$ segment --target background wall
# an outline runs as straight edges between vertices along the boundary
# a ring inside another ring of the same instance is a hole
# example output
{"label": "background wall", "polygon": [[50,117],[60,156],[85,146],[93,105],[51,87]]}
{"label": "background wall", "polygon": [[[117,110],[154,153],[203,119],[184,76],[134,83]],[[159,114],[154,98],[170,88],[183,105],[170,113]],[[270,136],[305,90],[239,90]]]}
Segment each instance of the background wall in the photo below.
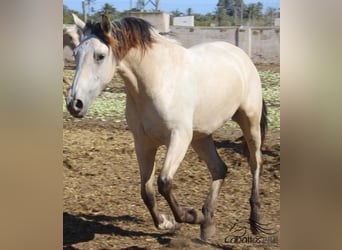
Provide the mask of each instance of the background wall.
{"label": "background wall", "polygon": [[280,64],[280,26],[266,27],[246,27],[240,28],[235,26],[225,27],[200,27],[170,26],[170,16],[168,13],[160,12],[134,12],[130,15],[137,17],[144,18],[156,27],[161,32],[169,32],[186,47],[189,47],[199,43],[215,41],[226,41],[236,45],[243,49],[252,59],[254,63],[261,64]]}
{"label": "background wall", "polygon": [[[257,64],[280,64],[280,26],[260,27],[246,27],[240,28],[235,26],[223,27],[202,27],[170,26],[170,16],[168,13],[160,12],[131,12],[129,15],[142,18],[150,22],[159,32],[168,33],[180,42],[183,46],[188,47],[204,42],[219,41],[225,41],[234,44],[242,49],[251,57],[253,62]],[[72,51],[68,48],[64,48],[64,58],[69,61],[72,60]]]}
{"label": "background wall", "polygon": [[250,32],[247,28],[241,29],[237,27],[189,27],[171,26],[170,29],[176,39],[180,41],[186,48],[199,43],[215,41],[226,41],[236,45],[243,49],[247,53],[250,55],[254,63],[263,63],[267,64],[271,63],[278,64],[280,63],[280,27],[251,27]]}
{"label": "background wall", "polygon": [[148,21],[149,22],[157,29],[161,32],[169,32],[170,24],[170,16],[168,13],[162,12],[130,12],[130,15],[135,17],[142,18]]}

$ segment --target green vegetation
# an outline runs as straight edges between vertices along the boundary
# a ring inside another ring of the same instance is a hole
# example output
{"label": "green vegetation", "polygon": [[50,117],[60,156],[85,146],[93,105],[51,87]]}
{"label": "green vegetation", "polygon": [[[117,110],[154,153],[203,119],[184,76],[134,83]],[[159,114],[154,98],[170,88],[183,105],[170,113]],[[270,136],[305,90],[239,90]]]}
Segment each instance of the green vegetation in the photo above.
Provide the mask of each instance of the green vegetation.
{"label": "green vegetation", "polygon": [[265,102],[267,107],[268,115],[269,128],[273,128],[280,129],[280,73],[276,73],[269,71],[262,71],[264,72],[259,72],[263,86],[263,94]]}
{"label": "green vegetation", "polygon": [[[268,115],[267,117],[269,129],[280,129],[280,74],[275,72],[269,71],[258,71],[261,79],[263,90],[263,97],[266,104]],[[230,121],[224,126],[231,127],[239,127],[234,121]]]}
{"label": "green vegetation", "polygon": [[125,119],[125,112],[126,94],[124,93],[117,93],[103,92],[100,97],[96,99],[89,110],[88,117],[92,117],[97,119],[106,120],[106,118],[111,117],[117,120],[120,120]]}

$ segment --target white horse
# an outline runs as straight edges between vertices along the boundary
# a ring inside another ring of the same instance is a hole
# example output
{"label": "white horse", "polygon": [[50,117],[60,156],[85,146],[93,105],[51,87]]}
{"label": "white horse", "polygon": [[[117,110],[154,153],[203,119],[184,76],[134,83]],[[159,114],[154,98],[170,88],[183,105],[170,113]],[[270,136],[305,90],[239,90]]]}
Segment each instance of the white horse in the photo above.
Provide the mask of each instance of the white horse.
{"label": "white horse", "polygon": [[73,18],[74,24],[63,24],[63,49],[67,46],[69,46],[71,50],[75,50],[74,49],[80,42],[83,36],[83,31],[85,27],[85,23],[76,15],[73,13],[71,13]]}
{"label": "white horse", "polygon": [[[73,13],[72,14],[74,24],[66,25],[68,24],[63,24],[63,48],[68,47],[73,51],[79,44],[83,36],[83,30],[85,26],[84,22],[80,19]],[[63,82],[70,86],[71,86],[71,82],[64,76],[63,77]],[[64,94],[65,96],[66,92],[64,89]]]}
{"label": "white horse", "polygon": [[[224,42],[217,42],[202,44],[187,49],[174,42],[159,35],[148,22],[137,18],[127,17],[113,23],[104,15],[100,23],[89,23],[84,27],[85,37],[75,50],[77,66],[74,81],[66,99],[68,111],[75,117],[83,117],[94,99],[117,72],[124,79],[127,91],[126,110],[127,124],[133,134],[141,178],[141,196],[150,212],[156,227],[163,229],[173,229],[177,222],[201,224],[201,239],[206,240],[216,232],[213,218],[217,198],[228,169],[217,153],[211,134],[231,118],[241,126],[247,146],[248,157],[252,175],[251,205],[250,222],[252,232],[257,234],[260,217],[259,182],[262,160],[261,147],[267,126],[266,111],[262,96],[261,82],[257,71],[250,59],[241,49]],[[181,207],[172,191],[172,180],[185,155],[190,144],[201,158],[205,161],[212,176],[212,184],[201,211]],[[165,215],[158,212],[153,185],[155,169],[155,154],[160,145],[167,145],[166,157],[158,179],[158,189],[169,205],[176,221],[167,219]]]}

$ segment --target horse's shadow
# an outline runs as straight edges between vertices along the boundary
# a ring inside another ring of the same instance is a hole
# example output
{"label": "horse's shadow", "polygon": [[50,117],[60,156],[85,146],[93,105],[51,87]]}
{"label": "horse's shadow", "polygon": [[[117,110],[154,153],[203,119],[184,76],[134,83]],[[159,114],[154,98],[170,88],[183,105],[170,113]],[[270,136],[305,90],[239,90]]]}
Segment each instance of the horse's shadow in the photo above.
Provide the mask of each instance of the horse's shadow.
{"label": "horse's shadow", "polygon": [[[129,223],[131,222],[140,224],[145,222],[142,220],[128,215],[120,216],[115,216],[115,217],[103,215],[88,215],[82,214],[74,215],[67,213],[63,213],[63,249],[68,250],[77,250],[72,245],[77,243],[90,241],[94,239],[95,234],[100,234],[115,235],[125,237],[147,236],[155,238],[163,247],[167,248],[172,238],[177,237],[177,234],[173,232],[157,233],[149,233],[141,231],[129,230],[113,225],[116,222],[123,222]],[[204,242],[198,239],[190,239],[194,246],[203,247],[207,246],[215,249],[232,250],[232,248],[212,243]],[[134,245],[126,248],[121,248],[121,250],[142,250],[147,248]]]}
{"label": "horse's shadow", "polygon": [[[221,148],[225,148],[233,150],[233,151],[242,155],[245,153],[243,153],[242,140],[242,136],[234,141],[228,140],[214,140],[214,144],[218,149]],[[270,150],[263,149],[262,152],[265,156],[266,155],[273,157],[277,157],[278,155],[278,154]]]}
{"label": "horse's shadow", "polygon": [[230,149],[237,153],[242,154],[243,154],[241,142],[240,138],[239,138],[234,141],[228,140],[214,140],[214,144],[218,150],[220,148],[225,148]]}
{"label": "horse's shadow", "polygon": [[[116,222],[123,221],[128,222],[143,223],[143,221],[134,217],[128,215],[122,216],[118,216],[114,217],[102,215],[86,215],[84,214],[74,215],[67,213],[63,213],[63,249],[75,249],[70,245],[82,242],[86,242],[95,238],[95,234],[103,234],[123,236],[123,237],[146,236],[156,238],[158,242],[162,245],[167,245],[170,241],[170,237],[174,234],[170,232],[162,233],[148,233],[141,231],[127,230],[113,224]],[[142,248],[133,248],[131,249],[144,249]],[[106,223],[110,222],[110,224]]]}

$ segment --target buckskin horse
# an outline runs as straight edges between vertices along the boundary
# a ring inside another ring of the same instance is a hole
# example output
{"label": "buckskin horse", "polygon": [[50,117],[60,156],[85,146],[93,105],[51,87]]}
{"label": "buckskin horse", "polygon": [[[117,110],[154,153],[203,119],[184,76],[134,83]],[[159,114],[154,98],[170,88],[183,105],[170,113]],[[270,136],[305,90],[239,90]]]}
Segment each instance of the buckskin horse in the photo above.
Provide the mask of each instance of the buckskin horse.
{"label": "buckskin horse", "polygon": [[[252,233],[257,233],[260,216],[259,183],[262,161],[261,145],[264,139],[267,125],[266,108],[263,100],[261,82],[256,68],[248,56],[240,48],[225,42],[215,42],[200,44],[187,49],[175,41],[162,36],[155,30],[151,24],[139,18],[127,17],[112,23],[104,14],[101,21],[96,23],[89,22],[83,27],[84,37],[75,50],[76,60],[76,71],[72,86],[66,98],[66,105],[71,115],[81,118],[85,115],[94,98],[98,96],[116,72],[123,78],[126,88],[126,121],[133,136],[141,177],[141,196],[149,211],[156,227],[162,229],[173,229],[177,223],[199,224],[201,229],[201,239],[206,240],[215,234],[214,212],[218,195],[226,175],[227,167],[217,153],[212,136],[212,133],[230,119],[238,123],[241,128],[246,143],[248,159],[252,175],[252,185],[250,199],[250,225]],[[190,145],[206,163],[212,177],[212,183],[207,197],[201,210],[186,208],[180,206],[173,192],[172,183],[174,176]],[[153,185],[155,170],[155,155],[160,145],[166,145],[167,149],[164,163],[157,180],[158,190],[166,200],[173,213],[174,219],[169,219],[158,211]]]}

